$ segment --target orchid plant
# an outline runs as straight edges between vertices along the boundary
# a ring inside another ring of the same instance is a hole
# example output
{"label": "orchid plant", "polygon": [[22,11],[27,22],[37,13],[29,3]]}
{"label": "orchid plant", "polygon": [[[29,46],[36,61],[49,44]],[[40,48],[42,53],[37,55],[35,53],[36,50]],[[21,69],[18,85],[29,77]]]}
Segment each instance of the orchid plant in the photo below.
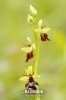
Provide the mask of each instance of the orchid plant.
{"label": "orchid plant", "polygon": [[[33,58],[34,56],[35,62],[34,66],[30,65],[32,66],[29,66],[26,70],[25,68],[26,74],[27,75],[23,75],[19,80],[22,81],[26,81],[26,82],[30,79],[28,78],[32,76],[35,81],[37,77],[38,78],[41,76],[39,75],[38,74],[38,68],[39,54],[39,43],[40,41],[45,42],[50,40],[48,37],[48,36],[47,32],[51,29],[46,26],[43,26],[43,22],[41,18],[37,23],[37,11],[31,4],[29,8],[29,12],[28,16],[27,21],[30,26],[30,27],[32,30],[34,37],[34,43],[31,38],[30,40],[30,37],[27,37],[28,42],[25,46],[24,44],[24,47],[21,48],[21,52],[22,51],[26,52],[26,60],[25,61],[27,62]],[[36,100],[40,100],[40,99],[39,95],[38,98],[36,95]]]}

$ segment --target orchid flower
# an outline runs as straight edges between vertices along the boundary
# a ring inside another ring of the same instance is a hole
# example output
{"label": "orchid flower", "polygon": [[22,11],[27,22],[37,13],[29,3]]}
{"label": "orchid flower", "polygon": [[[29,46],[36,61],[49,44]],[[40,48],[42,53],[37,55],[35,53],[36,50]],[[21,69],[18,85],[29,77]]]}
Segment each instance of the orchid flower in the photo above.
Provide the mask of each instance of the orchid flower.
{"label": "orchid flower", "polygon": [[24,75],[18,80],[21,81],[28,81],[30,75],[32,75],[34,79],[36,79],[40,77],[41,76],[33,73],[33,69],[32,66],[29,66],[28,69],[25,69],[26,73],[26,75]]}
{"label": "orchid flower", "polygon": [[28,36],[27,39],[29,43],[26,45],[25,44],[23,48],[21,48],[21,51],[23,51],[27,53],[26,56],[26,61],[27,63],[29,59],[33,58],[34,54],[33,53],[34,49],[36,49],[35,43],[32,43],[32,41]]}

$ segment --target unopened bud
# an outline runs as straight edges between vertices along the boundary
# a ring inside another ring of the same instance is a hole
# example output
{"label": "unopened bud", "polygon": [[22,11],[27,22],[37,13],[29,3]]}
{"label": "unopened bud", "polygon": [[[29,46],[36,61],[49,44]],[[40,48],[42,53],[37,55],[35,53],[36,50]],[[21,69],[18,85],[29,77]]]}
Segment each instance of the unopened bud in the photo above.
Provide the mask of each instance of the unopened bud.
{"label": "unopened bud", "polygon": [[34,21],[33,17],[29,14],[27,20],[27,21],[29,24],[33,24],[34,22]]}
{"label": "unopened bud", "polygon": [[34,16],[38,15],[37,14],[37,11],[31,4],[29,10],[31,15]]}

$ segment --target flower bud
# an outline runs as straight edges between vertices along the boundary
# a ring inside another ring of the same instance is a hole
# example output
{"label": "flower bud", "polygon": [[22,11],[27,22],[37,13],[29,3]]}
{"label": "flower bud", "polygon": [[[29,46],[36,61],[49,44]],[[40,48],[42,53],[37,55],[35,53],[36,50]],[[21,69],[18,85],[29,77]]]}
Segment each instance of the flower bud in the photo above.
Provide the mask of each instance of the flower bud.
{"label": "flower bud", "polygon": [[27,20],[27,21],[29,24],[33,24],[34,22],[34,21],[33,17],[29,14]]}
{"label": "flower bud", "polygon": [[29,10],[31,15],[35,17],[37,15],[37,11],[31,4]]}

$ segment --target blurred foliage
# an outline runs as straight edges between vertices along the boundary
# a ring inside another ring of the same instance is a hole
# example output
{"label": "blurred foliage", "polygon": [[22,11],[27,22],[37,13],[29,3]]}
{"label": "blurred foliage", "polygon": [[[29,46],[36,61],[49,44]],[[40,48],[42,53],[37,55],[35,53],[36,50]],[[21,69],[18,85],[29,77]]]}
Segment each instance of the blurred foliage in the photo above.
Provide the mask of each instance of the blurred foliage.
{"label": "blurred foliage", "polygon": [[26,42],[26,37],[28,36],[32,38],[33,40],[33,36],[31,30],[30,30],[26,20],[27,20],[28,10],[30,4],[31,4],[36,8],[38,12],[38,16],[37,17],[38,19],[41,18],[44,20],[44,24],[45,24],[51,28],[51,30],[49,34],[48,34],[51,40],[50,42],[42,43],[41,41],[40,46],[40,52],[39,65],[39,69],[40,79],[38,80],[40,85],[40,89],[44,89],[45,90],[45,94],[43,95],[41,95],[41,100],[66,100],[66,26],[66,11],[65,13],[66,7],[66,1],[64,0],[0,0],[0,100],[32,100],[34,99],[32,96],[30,97],[20,93],[20,91],[24,90],[24,83],[20,82],[19,83],[19,78],[23,75],[25,71],[23,70],[29,65],[34,64],[34,59],[32,59],[29,63],[25,63],[25,53],[21,53],[20,49]]}

